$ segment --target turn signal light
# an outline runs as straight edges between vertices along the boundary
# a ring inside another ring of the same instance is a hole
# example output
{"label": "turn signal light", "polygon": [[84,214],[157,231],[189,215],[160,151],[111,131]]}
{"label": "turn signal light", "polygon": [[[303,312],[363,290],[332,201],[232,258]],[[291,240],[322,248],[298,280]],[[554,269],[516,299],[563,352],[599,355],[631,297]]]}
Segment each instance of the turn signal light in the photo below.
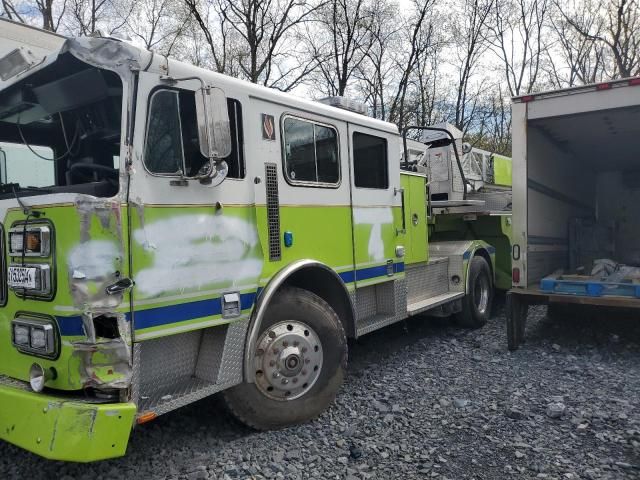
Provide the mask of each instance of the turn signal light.
{"label": "turn signal light", "polygon": [[520,269],[516,267],[512,269],[512,282],[515,284],[520,283]]}
{"label": "turn signal light", "polygon": [[158,417],[156,413],[151,411],[148,411],[144,413],[137,417],[137,421],[136,419],[137,424],[143,424],[153,420]]}
{"label": "turn signal light", "polygon": [[50,229],[46,226],[26,226],[18,226],[10,229],[9,234],[9,251],[12,256],[37,256],[44,257],[49,256],[50,250]]}

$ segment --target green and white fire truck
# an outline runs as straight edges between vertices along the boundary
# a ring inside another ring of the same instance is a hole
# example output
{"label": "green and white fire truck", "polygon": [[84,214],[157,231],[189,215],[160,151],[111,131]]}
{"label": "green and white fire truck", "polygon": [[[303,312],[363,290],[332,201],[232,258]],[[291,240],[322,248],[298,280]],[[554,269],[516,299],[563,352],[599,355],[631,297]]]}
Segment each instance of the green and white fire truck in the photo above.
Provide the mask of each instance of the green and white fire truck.
{"label": "green and white fire truck", "polygon": [[[494,288],[510,287],[509,242],[510,214],[504,191],[473,189],[461,166],[461,141],[447,129],[412,128],[400,134],[395,126],[353,111],[358,105],[338,97],[317,103],[201,69],[106,37],[70,39],[44,58],[35,59],[19,48],[0,59],[0,155],[3,168],[0,192],[0,438],[47,458],[85,462],[124,455],[133,426],[220,391],[232,414],[256,429],[278,428],[315,418],[334,400],[346,372],[348,340],[417,314],[453,315],[462,326],[479,327],[488,320]],[[502,195],[503,206],[488,208],[488,196]]]}

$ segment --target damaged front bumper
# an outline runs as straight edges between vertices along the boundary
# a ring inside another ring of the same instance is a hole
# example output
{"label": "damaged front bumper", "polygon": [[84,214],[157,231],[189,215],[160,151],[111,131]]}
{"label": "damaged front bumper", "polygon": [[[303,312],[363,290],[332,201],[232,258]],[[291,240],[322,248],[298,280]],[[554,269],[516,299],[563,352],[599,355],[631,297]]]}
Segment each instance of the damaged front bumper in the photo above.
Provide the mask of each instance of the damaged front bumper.
{"label": "damaged front bumper", "polygon": [[132,403],[90,403],[82,400],[36,393],[30,390],[28,384],[0,376],[0,439],[4,440],[48,459],[81,462],[87,462],[124,456],[134,421],[137,407]]}

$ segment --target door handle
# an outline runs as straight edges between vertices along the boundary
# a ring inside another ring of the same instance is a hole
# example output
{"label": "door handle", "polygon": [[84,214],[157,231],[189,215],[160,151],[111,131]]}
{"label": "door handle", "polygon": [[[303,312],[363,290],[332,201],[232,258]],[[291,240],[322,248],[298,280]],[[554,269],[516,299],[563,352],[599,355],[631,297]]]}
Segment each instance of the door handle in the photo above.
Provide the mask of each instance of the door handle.
{"label": "door handle", "polygon": [[406,230],[405,209],[405,198],[404,194],[405,192],[404,188],[394,188],[394,196],[398,194],[399,192],[401,195],[401,199],[402,221],[402,229],[396,229],[396,235],[405,234],[406,234]]}
{"label": "door handle", "polygon": [[116,282],[106,287],[105,290],[108,295],[114,295],[118,294],[123,293],[131,289],[135,285],[132,279],[126,278],[122,278]]}

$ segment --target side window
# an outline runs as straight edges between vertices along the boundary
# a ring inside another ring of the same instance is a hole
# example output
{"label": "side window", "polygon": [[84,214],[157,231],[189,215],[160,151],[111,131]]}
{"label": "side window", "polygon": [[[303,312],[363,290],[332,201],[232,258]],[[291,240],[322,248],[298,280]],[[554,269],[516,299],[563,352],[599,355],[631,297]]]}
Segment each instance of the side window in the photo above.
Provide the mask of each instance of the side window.
{"label": "side window", "polygon": [[334,128],[297,118],[287,117],[283,123],[283,131],[285,170],[288,179],[294,182],[311,182],[321,184],[336,185],[340,179],[337,132]]}
{"label": "side window", "polygon": [[175,174],[182,169],[183,159],[178,91],[160,90],[153,93],[150,103],[145,153],[145,163],[150,172],[161,174]]}
{"label": "side window", "polygon": [[388,189],[388,170],[387,147],[387,140],[383,138],[366,134],[355,132],[353,136],[354,179],[355,186],[362,188]]}
{"label": "side window", "polygon": [[[145,163],[151,173],[176,175],[182,170],[187,177],[196,176],[207,163],[207,158],[201,155],[199,146],[195,99],[195,95],[193,91],[159,90],[152,95],[149,116],[146,144]],[[227,103],[232,141],[232,152],[225,159],[229,167],[228,178],[244,178],[245,174],[241,103],[237,100],[229,98]]]}

